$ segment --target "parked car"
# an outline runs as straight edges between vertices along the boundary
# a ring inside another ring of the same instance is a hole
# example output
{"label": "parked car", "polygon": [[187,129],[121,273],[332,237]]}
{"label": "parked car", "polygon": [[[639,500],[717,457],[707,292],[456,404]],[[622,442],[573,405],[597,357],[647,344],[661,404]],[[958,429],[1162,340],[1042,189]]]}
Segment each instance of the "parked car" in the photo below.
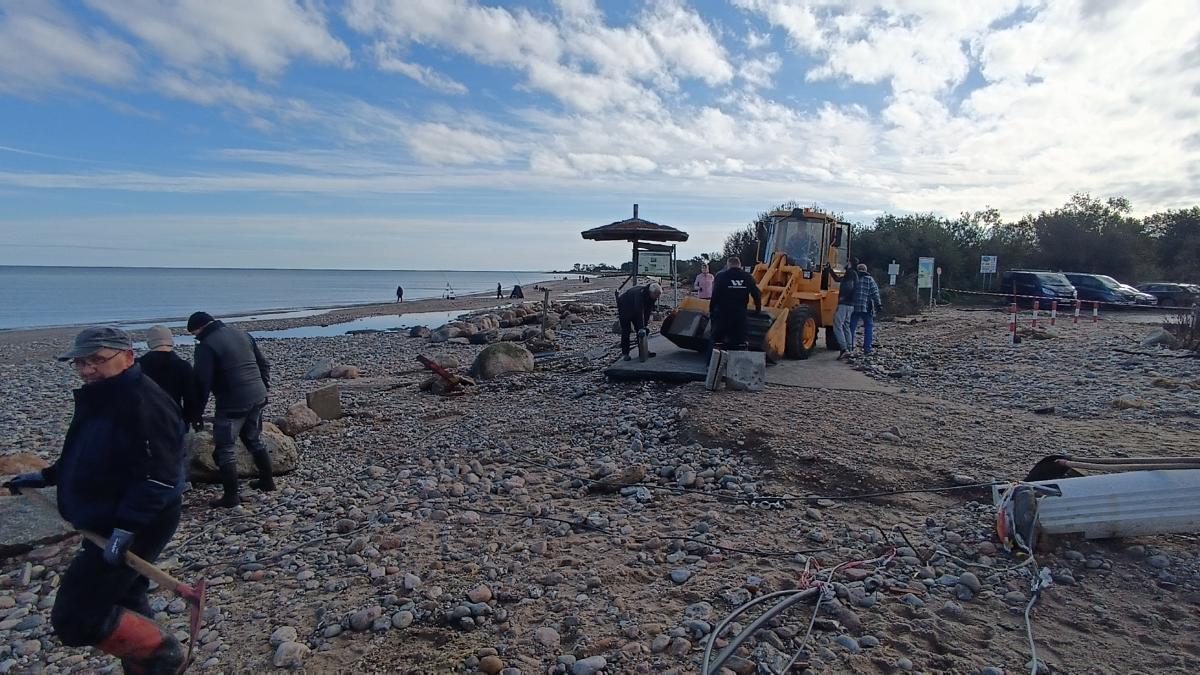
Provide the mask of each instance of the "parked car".
{"label": "parked car", "polygon": [[1078,293],[1078,298],[1082,301],[1096,301],[1108,304],[1132,306],[1140,304],[1157,304],[1157,298],[1152,302],[1146,294],[1134,289],[1125,289],[1122,284],[1111,277],[1104,275],[1084,273],[1073,273],[1069,272],[1063,274],[1074,286]]}
{"label": "parked car", "polygon": [[1154,296],[1158,305],[1182,307],[1188,307],[1200,301],[1200,286],[1191,284],[1160,282],[1140,284],[1137,289]]}
{"label": "parked car", "polygon": [[1124,290],[1133,295],[1137,304],[1151,306],[1157,305],[1157,298],[1151,294],[1144,292],[1129,284],[1118,282],[1119,286]]}
{"label": "parked car", "polygon": [[1043,308],[1048,308],[1053,300],[1064,305],[1074,302],[1075,296],[1075,289],[1067,278],[1060,273],[1032,270],[1008,270],[1001,275],[1001,291],[1012,296],[1011,301],[1024,305],[1031,305],[1037,299]]}

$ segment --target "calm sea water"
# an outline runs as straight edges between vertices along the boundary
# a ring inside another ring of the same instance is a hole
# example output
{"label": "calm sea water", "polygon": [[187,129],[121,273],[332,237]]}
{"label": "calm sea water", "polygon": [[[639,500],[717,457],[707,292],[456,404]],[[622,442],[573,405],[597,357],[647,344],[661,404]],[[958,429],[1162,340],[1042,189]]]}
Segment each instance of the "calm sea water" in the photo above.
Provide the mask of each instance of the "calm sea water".
{"label": "calm sea water", "polygon": [[22,328],[109,322],[131,322],[184,317],[200,309],[219,317],[273,310],[332,307],[394,301],[396,285],[404,286],[405,300],[442,297],[449,284],[457,296],[494,291],[497,283],[503,285],[506,296],[516,282],[525,285],[556,278],[549,273],[501,271],[411,271],[134,268],[36,267],[0,266],[0,329]]}

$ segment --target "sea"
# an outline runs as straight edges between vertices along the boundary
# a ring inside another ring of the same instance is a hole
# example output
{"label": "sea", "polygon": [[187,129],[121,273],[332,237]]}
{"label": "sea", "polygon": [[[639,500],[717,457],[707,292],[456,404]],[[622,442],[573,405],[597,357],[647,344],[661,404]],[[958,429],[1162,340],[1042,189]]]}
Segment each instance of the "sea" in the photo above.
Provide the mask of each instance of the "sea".
{"label": "sea", "polygon": [[0,329],[32,328],[99,323],[131,324],[182,319],[200,309],[220,318],[251,315],[269,318],[308,314],[315,310],[394,301],[396,286],[403,286],[405,301],[445,297],[448,291],[458,297],[478,293],[493,293],[499,283],[506,297],[514,284],[528,285],[563,277],[549,272],[519,271],[335,270],[0,266]]}

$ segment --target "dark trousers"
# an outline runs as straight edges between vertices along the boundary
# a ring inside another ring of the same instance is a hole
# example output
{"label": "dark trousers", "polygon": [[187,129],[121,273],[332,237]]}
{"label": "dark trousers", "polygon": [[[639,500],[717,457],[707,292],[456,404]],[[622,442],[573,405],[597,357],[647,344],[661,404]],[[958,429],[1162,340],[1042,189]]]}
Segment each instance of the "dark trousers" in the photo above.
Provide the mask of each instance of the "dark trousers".
{"label": "dark trousers", "polygon": [[[51,622],[55,632],[65,646],[95,645],[103,641],[115,630],[121,609],[128,609],[152,618],[147,595],[148,581],[125,565],[113,566],[104,561],[101,550],[86,540],[63,576],[51,613]],[[172,537],[179,523],[181,504],[177,502],[165,510],[158,519],[136,533],[129,551],[150,562],[156,560]]]}
{"label": "dark trousers", "polygon": [[262,414],[265,406],[264,402],[245,412],[217,412],[213,422],[213,434],[215,450],[213,456],[219,467],[236,463],[235,443],[239,437],[252,456],[266,455],[267,450],[261,439],[262,423]]}
{"label": "dark trousers", "polygon": [[621,350],[623,355],[628,355],[631,350],[631,335],[634,329],[632,319],[624,317],[619,318],[621,334]]}
{"label": "dark trousers", "polygon": [[713,316],[712,344],[722,344],[727,348],[742,348],[746,341],[746,311],[723,311]]}

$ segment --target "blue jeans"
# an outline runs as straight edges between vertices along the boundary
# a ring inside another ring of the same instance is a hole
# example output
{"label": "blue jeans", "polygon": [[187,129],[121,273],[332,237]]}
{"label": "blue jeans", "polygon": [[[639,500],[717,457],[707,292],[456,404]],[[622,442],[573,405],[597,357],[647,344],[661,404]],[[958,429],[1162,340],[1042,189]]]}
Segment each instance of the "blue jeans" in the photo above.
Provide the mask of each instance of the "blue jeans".
{"label": "blue jeans", "polygon": [[852,351],[854,347],[853,333],[850,330],[850,322],[853,311],[853,305],[839,304],[836,310],[833,325],[834,333],[838,341],[842,351]]}
{"label": "blue jeans", "polygon": [[864,344],[863,351],[867,356],[871,353],[873,342],[873,314],[870,312],[864,312],[854,311],[851,317],[850,326],[850,337],[853,338],[857,330],[858,323],[862,321],[864,325]]}

